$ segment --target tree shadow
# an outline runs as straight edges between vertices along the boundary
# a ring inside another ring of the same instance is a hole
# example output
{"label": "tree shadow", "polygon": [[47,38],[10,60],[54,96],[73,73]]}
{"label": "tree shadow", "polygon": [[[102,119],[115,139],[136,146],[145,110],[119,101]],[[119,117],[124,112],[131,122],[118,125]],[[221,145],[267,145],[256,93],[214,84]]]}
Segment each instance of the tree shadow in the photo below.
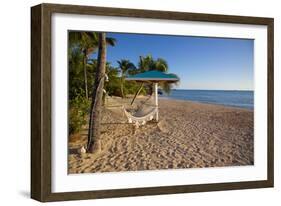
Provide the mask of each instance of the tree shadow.
{"label": "tree shadow", "polygon": [[68,150],[68,154],[80,154],[78,152],[78,148],[71,148]]}
{"label": "tree shadow", "polygon": [[104,122],[100,124],[104,125],[129,125],[130,123],[116,122]]}

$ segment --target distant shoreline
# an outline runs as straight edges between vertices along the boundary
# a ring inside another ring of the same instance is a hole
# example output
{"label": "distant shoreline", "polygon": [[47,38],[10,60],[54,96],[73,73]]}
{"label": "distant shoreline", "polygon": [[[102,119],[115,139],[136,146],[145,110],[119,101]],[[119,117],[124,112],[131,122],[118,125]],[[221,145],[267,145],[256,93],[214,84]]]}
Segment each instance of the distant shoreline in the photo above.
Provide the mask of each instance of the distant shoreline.
{"label": "distant shoreline", "polygon": [[241,91],[219,90],[170,90],[172,91],[168,94],[163,93],[159,97],[163,98],[172,99],[188,100],[189,101],[204,103],[210,104],[221,105],[232,107],[244,108],[252,110],[254,109],[254,92],[252,91]]}
{"label": "distant shoreline", "polygon": [[[254,106],[253,108],[237,106],[233,105],[224,104],[220,103],[206,102],[193,100],[187,99],[182,99],[170,97],[171,96],[158,95],[159,101],[164,100],[174,101],[187,102],[198,104],[209,105],[219,106],[224,107],[236,109],[240,109],[248,111],[252,111],[254,110]],[[148,95],[138,95],[138,98],[137,96],[136,100],[140,100],[144,98],[148,98],[150,96]],[[133,95],[126,95],[128,96],[124,99],[125,103],[126,101],[130,101],[133,98]],[[122,97],[115,96],[111,96],[114,98],[120,98]],[[130,100],[126,100],[126,99],[130,99]]]}
{"label": "distant shoreline", "polygon": [[174,90],[180,90],[195,91],[224,91],[237,92],[235,91],[240,92],[254,92],[254,90],[231,90],[217,89],[171,89]]}
{"label": "distant shoreline", "polygon": [[239,109],[249,111],[253,111],[254,109],[236,106],[231,106],[222,104],[218,104],[205,102],[201,102],[192,100],[178,99],[166,97],[163,97],[159,96],[159,101],[164,100],[172,101],[187,102],[196,104],[209,105],[218,106],[234,109]]}

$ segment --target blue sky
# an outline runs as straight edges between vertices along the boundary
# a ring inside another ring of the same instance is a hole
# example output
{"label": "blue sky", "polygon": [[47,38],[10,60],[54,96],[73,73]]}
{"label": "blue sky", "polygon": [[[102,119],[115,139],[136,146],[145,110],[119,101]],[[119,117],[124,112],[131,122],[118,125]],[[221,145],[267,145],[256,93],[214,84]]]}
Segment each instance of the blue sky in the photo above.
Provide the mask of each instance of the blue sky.
{"label": "blue sky", "polygon": [[168,61],[169,73],[176,73],[181,79],[178,89],[191,89],[244,90],[253,90],[253,53],[254,41],[247,39],[211,38],[202,37],[180,36],[157,35],[135,34],[107,33],[107,36],[116,38],[117,42],[116,47],[108,47],[107,56],[107,61],[111,62],[113,66],[117,66],[117,60],[124,59],[128,59],[136,65],[137,65],[140,55],[144,56],[150,54],[155,58],[163,58]]}

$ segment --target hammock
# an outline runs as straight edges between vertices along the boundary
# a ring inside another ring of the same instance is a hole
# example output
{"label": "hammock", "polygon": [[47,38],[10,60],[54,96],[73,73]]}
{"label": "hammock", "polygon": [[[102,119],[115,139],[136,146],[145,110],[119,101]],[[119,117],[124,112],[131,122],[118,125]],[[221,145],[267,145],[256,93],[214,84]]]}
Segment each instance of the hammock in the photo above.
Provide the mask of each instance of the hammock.
{"label": "hammock", "polygon": [[[141,102],[140,106],[139,104],[137,110],[131,109],[126,109],[124,105],[120,105],[114,104],[116,105],[111,105],[108,107],[122,108],[124,113],[126,116],[129,123],[134,123],[137,129],[140,125],[145,125],[147,121],[151,121],[154,117],[154,115],[157,120],[158,114],[158,106],[155,105],[154,95],[151,94],[148,98]],[[139,93],[143,85],[143,82],[139,89],[136,93],[130,105],[133,105],[135,99]],[[108,93],[104,90],[105,95]]]}
{"label": "hammock", "polygon": [[[125,106],[121,107],[123,108],[123,111],[126,116],[129,123],[134,123],[137,128],[141,125],[142,125],[146,124],[147,121],[151,121],[158,112],[158,106],[157,106],[152,103],[153,101],[153,96],[151,95],[148,99],[144,100],[139,106],[137,110],[129,110],[125,108]],[[150,103],[149,101],[150,99]]]}
{"label": "hammock", "polygon": [[158,107],[154,106],[150,106],[146,107],[144,106],[140,109],[133,113],[129,112],[131,111],[126,110],[124,106],[123,105],[123,110],[127,118],[129,123],[134,123],[137,128],[141,125],[145,125],[147,121],[151,121],[156,113],[158,112]]}

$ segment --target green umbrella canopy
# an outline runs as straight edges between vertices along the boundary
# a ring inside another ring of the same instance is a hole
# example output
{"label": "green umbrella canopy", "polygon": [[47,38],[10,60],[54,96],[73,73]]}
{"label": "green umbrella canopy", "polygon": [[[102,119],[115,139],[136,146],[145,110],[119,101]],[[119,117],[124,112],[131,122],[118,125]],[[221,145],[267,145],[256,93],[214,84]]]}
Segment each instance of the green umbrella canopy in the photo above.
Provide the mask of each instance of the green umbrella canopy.
{"label": "green umbrella canopy", "polygon": [[152,82],[164,82],[162,81],[171,82],[175,82],[179,81],[179,77],[178,79],[177,75],[169,73],[170,74],[155,70],[151,70],[153,71],[148,71],[141,73],[140,73],[133,75],[129,75],[129,76],[125,78],[125,80],[130,81],[136,81],[143,82],[147,81]]}

